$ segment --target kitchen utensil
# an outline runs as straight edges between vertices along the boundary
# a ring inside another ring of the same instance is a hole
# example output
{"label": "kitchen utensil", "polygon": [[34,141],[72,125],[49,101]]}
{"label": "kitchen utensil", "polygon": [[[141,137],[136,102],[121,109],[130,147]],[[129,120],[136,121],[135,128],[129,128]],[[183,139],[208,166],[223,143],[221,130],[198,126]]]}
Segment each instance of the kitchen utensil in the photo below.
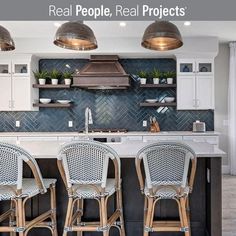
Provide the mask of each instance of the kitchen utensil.
{"label": "kitchen utensil", "polygon": [[47,98],[41,98],[39,99],[40,103],[45,104],[49,104],[51,101],[51,99]]}
{"label": "kitchen utensil", "polygon": [[158,123],[156,119],[156,117],[152,117],[151,115],[150,120],[150,132],[160,132],[160,128]]}
{"label": "kitchen utensil", "polygon": [[174,102],[175,98],[176,97],[165,97],[164,100],[166,103]]}
{"label": "kitchen utensil", "polygon": [[195,120],[197,121],[193,122],[193,132],[205,132],[206,131],[206,127],[205,122],[200,122],[199,120]]}
{"label": "kitchen utensil", "polygon": [[159,100],[157,99],[146,99],[145,101],[149,103],[155,103]]}
{"label": "kitchen utensil", "polygon": [[63,104],[68,104],[72,101],[68,100],[57,100],[58,103]]}

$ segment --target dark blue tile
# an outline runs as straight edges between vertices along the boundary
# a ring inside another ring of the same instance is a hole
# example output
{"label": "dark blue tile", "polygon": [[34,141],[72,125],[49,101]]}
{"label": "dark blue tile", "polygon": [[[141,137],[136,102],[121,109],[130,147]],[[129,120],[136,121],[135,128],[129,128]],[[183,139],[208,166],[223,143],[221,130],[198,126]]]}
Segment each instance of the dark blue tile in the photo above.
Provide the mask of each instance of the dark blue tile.
{"label": "dark blue tile", "polygon": [[[0,131],[27,131],[31,132],[36,131],[75,131],[84,129],[84,109],[88,106],[92,109],[94,124],[90,127],[95,128],[125,128],[129,130],[147,130],[142,125],[142,120],[149,120],[149,116],[156,116],[162,130],[191,130],[193,121],[199,119],[206,122],[207,130],[214,130],[214,111],[177,111],[173,108],[152,108],[140,107],[139,104],[146,98],[160,98],[167,95],[172,96],[176,95],[175,89],[170,89],[166,90],[160,89],[140,89],[136,82],[132,81],[132,86],[126,91],[115,90],[95,91],[82,90],[78,88],[53,90],[40,90],[40,97],[48,97],[55,100],[60,99],[69,99],[73,100],[74,104],[73,108],[69,109],[53,109],[43,108],[38,112],[0,112]],[[172,59],[122,59],[120,61],[125,70],[129,74],[135,74],[141,70],[151,71],[154,68],[164,71],[174,71],[176,68],[176,62]],[[44,59],[39,61],[39,65],[40,69],[49,71],[55,68],[61,71],[80,69],[89,61],[84,59]],[[21,120],[21,125],[20,129],[15,127],[15,120]],[[74,124],[74,128],[68,128],[68,120],[73,120]]]}

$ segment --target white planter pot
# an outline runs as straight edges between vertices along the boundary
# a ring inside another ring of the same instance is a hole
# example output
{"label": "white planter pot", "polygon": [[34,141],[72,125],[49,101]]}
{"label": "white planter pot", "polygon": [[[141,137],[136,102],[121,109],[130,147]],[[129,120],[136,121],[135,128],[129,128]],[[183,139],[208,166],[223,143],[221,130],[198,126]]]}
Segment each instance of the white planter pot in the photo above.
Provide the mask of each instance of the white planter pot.
{"label": "white planter pot", "polygon": [[64,81],[65,81],[65,85],[70,85],[71,83],[71,79],[65,78]]}
{"label": "white planter pot", "polygon": [[58,83],[58,79],[51,79],[51,84],[53,85],[57,85]]}
{"label": "white planter pot", "polygon": [[41,78],[39,79],[38,80],[40,85],[45,85],[46,83],[46,79],[42,78]]}
{"label": "white planter pot", "polygon": [[140,78],[140,83],[142,84],[146,84],[147,79],[145,78]]}
{"label": "white planter pot", "polygon": [[173,78],[167,78],[167,84],[173,84]]}
{"label": "white planter pot", "polygon": [[153,78],[153,84],[159,84],[160,80],[159,78]]}

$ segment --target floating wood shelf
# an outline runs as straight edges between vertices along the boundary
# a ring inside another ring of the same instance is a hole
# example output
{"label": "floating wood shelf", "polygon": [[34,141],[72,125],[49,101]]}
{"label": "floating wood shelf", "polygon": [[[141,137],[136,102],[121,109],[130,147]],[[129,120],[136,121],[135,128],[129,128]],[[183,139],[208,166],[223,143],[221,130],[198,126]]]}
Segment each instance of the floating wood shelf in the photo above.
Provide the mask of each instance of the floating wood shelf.
{"label": "floating wood shelf", "polygon": [[176,84],[140,84],[140,87],[143,88],[176,88]]}
{"label": "floating wood shelf", "polygon": [[33,84],[33,88],[48,89],[60,89],[65,88],[63,89],[68,89],[72,86],[69,85],[61,84],[56,85],[48,84],[43,85],[37,84]]}
{"label": "floating wood shelf", "polygon": [[174,107],[178,104],[176,102],[168,103],[159,103],[161,102],[154,103],[150,103],[144,102],[139,104],[141,105],[139,106],[144,107],[166,107],[170,106]]}
{"label": "floating wood shelf", "polygon": [[51,108],[68,108],[72,107],[73,104],[72,103],[66,104],[54,103],[44,104],[40,103],[36,103],[32,105],[34,106],[32,107],[36,107]]}

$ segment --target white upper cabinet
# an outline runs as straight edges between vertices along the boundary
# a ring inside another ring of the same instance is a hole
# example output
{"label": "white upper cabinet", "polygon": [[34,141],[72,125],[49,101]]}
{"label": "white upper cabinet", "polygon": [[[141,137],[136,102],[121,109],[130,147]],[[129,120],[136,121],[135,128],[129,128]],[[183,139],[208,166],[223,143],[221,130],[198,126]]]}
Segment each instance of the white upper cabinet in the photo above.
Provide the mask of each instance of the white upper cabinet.
{"label": "white upper cabinet", "polygon": [[1,78],[2,76],[6,77],[7,76],[11,76],[11,60],[9,59],[0,59],[0,74]]}
{"label": "white upper cabinet", "polygon": [[12,61],[12,74],[15,76],[30,76],[30,63],[32,62],[26,59],[15,59],[13,60]]}
{"label": "white upper cabinet", "polygon": [[210,59],[205,58],[201,59],[202,58],[194,59],[184,59],[180,58],[182,59],[177,60],[177,110],[203,110],[214,109],[214,59],[210,58]]}
{"label": "white upper cabinet", "polygon": [[195,60],[193,59],[180,59],[179,61],[178,59],[177,68],[177,74],[180,75],[185,75],[189,76],[190,75],[194,75],[195,71],[196,71],[196,67]]}
{"label": "white upper cabinet", "polygon": [[193,75],[189,75],[191,76],[184,76],[180,78],[182,79],[178,79],[177,86],[177,109],[182,110],[190,110],[195,109],[195,104],[196,102],[195,97],[196,97],[195,92],[195,76]]}
{"label": "white upper cabinet", "polygon": [[33,104],[38,98],[38,90],[31,87],[35,83],[35,79],[33,75],[32,70],[36,70],[38,67],[38,61],[31,55],[10,55],[8,56],[0,57],[0,84],[1,82],[0,91],[0,111],[35,111],[39,109],[34,107],[33,108]]}

